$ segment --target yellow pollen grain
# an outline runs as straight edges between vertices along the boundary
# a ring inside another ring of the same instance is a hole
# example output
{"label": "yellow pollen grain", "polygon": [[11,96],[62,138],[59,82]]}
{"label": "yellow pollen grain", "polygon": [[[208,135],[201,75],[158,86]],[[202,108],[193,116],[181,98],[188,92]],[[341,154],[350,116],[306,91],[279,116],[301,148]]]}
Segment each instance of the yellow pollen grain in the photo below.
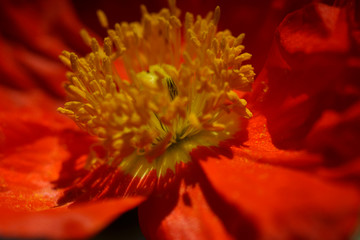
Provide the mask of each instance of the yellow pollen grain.
{"label": "yellow pollen grain", "polygon": [[142,18],[140,22],[115,24],[115,29],[110,29],[106,15],[100,9],[97,13],[101,26],[107,30],[108,34],[101,43],[92,37],[83,29],[80,34],[84,41],[92,50],[88,55],[81,57],[75,53],[63,52],[59,59],[72,71],[66,74],[69,81],[65,85],[68,101],[59,112],[73,119],[80,128],[97,137],[99,142],[107,152],[105,159],[97,159],[95,154],[90,154],[88,165],[103,163],[115,166],[134,177],[142,178],[152,171],[156,171],[159,178],[169,171],[174,171],[177,164],[191,162],[190,151],[198,146],[214,146],[234,135],[239,130],[241,118],[249,118],[253,115],[246,107],[246,101],[238,96],[235,90],[241,92],[250,91],[255,74],[251,65],[243,63],[251,59],[251,54],[244,52],[243,40],[244,34],[234,37],[229,30],[217,31],[217,25],[220,19],[220,8],[216,7],[214,12],[203,18],[186,12],[184,24],[180,20],[180,11],[176,6],[175,0],[169,0],[169,9],[164,8],[157,13],[149,13],[145,6],[141,6]]}

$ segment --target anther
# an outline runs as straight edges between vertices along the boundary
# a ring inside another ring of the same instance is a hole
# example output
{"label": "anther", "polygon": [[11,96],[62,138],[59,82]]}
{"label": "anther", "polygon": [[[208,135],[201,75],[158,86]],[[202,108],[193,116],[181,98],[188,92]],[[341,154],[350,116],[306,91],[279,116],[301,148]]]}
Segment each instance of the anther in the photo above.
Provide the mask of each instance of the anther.
{"label": "anther", "polygon": [[111,56],[112,52],[112,42],[110,38],[108,37],[104,39],[104,51],[107,56]]}
{"label": "anther", "polygon": [[91,45],[91,38],[88,32],[84,29],[83,28],[80,32],[80,34],[85,44],[89,46]]}
{"label": "anther", "polygon": [[70,56],[71,67],[74,72],[78,72],[79,71],[79,67],[78,58],[76,55],[77,54],[71,53]]}
{"label": "anther", "polygon": [[214,15],[213,22],[215,26],[218,24],[220,17],[220,8],[218,5],[215,9]]}
{"label": "anther", "polygon": [[175,100],[174,99],[178,94],[177,86],[176,85],[172,78],[168,77],[165,80],[167,85],[171,100]]}
{"label": "anther", "polygon": [[107,28],[108,28],[108,22],[107,18],[105,14],[102,10],[97,10],[97,15],[100,23],[102,27]]}

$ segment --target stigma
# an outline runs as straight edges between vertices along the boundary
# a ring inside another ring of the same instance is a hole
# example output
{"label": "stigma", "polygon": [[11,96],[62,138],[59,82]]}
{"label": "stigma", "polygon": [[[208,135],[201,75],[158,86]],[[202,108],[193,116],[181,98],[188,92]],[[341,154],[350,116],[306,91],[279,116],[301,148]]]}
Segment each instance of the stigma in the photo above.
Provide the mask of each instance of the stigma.
{"label": "stigma", "polygon": [[83,29],[80,34],[92,51],[86,56],[80,57],[74,53],[64,51],[60,57],[62,61],[71,71],[67,73],[68,81],[65,85],[68,101],[58,111],[74,120],[80,128],[97,137],[99,143],[106,152],[105,156],[99,157],[95,154],[90,154],[88,165],[107,164],[118,168],[134,177],[142,178],[154,170],[159,178],[169,171],[174,171],[177,164],[191,161],[190,151],[199,146],[217,146],[220,142],[230,138],[240,130],[240,119],[249,118],[253,115],[246,107],[246,101],[240,98],[238,93],[250,90],[255,75],[251,65],[242,63],[252,58],[250,54],[245,52],[243,42],[244,34],[234,37],[229,30],[218,31],[217,26],[220,16],[219,6],[204,18],[199,16],[195,17],[190,13],[186,13],[184,23],[179,20],[180,10],[176,8],[174,0],[169,0],[169,9],[163,9],[157,13],[149,13],[145,6],[141,6],[142,18],[140,22],[115,24],[114,29],[110,28],[106,16],[102,11],[97,11],[101,25],[107,29],[108,36],[100,43]]}

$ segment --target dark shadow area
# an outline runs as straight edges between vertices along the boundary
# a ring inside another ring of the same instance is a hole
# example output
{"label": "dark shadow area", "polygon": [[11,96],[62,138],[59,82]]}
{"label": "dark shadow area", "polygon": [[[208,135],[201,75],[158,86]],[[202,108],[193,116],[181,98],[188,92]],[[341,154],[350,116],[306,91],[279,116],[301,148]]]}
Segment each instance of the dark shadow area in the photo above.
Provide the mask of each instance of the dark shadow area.
{"label": "dark shadow area", "polygon": [[139,226],[138,219],[137,209],[133,209],[133,210],[127,212],[122,215],[118,218],[105,229],[98,234],[94,237],[93,236],[92,240],[116,240],[120,239],[133,240],[145,240],[145,238],[142,233]]}
{"label": "dark shadow area", "polygon": [[55,188],[65,188],[69,186],[79,177],[86,174],[87,170],[84,168],[86,161],[86,157],[92,144],[95,142],[95,139],[85,132],[74,132],[70,130],[68,131],[63,131],[61,134],[61,144],[65,145],[67,149],[70,154],[70,156],[67,161],[63,162],[61,170],[59,175],[59,179],[55,182],[54,181]]}
{"label": "dark shadow area", "polygon": [[[231,204],[225,201],[216,191],[211,184],[207,177],[205,173],[201,168],[198,162],[196,162],[194,167],[198,168],[198,177],[190,176],[185,180],[188,185],[194,185],[198,181],[201,189],[207,201],[207,203],[211,208],[214,213],[222,220],[227,231],[236,238],[240,238],[244,240],[249,239],[257,239],[258,232],[256,227],[251,218],[244,213],[239,211],[238,207]],[[224,156],[228,157],[224,151],[226,150],[231,152],[230,148],[222,147],[221,150],[223,151],[216,151],[217,149],[210,149],[207,151],[204,149],[201,150],[201,156],[198,155],[198,161],[204,161],[209,157],[218,157],[219,153]],[[227,143],[229,144],[237,142],[242,138],[237,138]],[[229,174],[231,174],[231,169],[229,169]]]}

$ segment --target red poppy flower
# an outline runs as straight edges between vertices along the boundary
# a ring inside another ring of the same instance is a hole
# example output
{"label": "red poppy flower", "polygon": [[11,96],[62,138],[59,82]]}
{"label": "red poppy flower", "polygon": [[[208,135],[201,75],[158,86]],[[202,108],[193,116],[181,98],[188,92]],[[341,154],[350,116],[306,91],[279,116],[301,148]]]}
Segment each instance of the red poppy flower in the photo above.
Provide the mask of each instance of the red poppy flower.
{"label": "red poppy flower", "polygon": [[[245,95],[238,91],[239,96],[247,97],[253,118],[245,106],[245,102],[230,90],[248,90],[252,79],[251,67],[240,68],[249,55],[242,55],[241,35],[237,40],[226,32],[217,35],[229,46],[234,46],[225,58],[224,51],[214,52],[216,43],[203,54],[200,46],[206,46],[206,35],[199,35],[199,28],[210,35],[219,13],[193,28],[188,15],[186,28],[191,30],[186,37],[187,46],[176,41],[177,11],[174,6],[158,15],[150,15],[143,9],[149,36],[139,46],[127,25],[118,26],[100,46],[83,32],[83,37],[94,52],[86,59],[64,52],[62,59],[74,72],[67,75],[70,81],[66,86],[69,101],[60,111],[69,116],[81,127],[96,137],[80,130],[70,119],[54,111],[65,103],[57,97],[64,94],[59,86],[65,69],[54,63],[59,51],[73,48],[79,55],[86,53],[77,40],[70,41],[82,27],[66,1],[56,2],[57,8],[49,7],[45,1],[40,1],[36,9],[26,3],[16,7],[8,2],[3,3],[3,16],[18,24],[19,32],[3,26],[1,46],[8,58],[0,63],[2,78],[0,112],[0,213],[0,235],[7,237],[81,238],[91,236],[127,210],[138,206],[140,227],[148,239],[348,239],[355,233],[360,205],[359,182],[360,159],[358,150],[360,110],[358,77],[360,69],[359,46],[359,24],[354,5],[333,6],[317,3],[310,4],[288,15],[277,29],[269,56],[254,85],[254,91]],[[121,55],[124,63],[114,61],[121,77],[127,76],[132,83],[118,79],[112,80],[114,69],[108,68],[114,53]],[[208,79],[215,75],[216,80],[225,84],[213,86],[186,79]],[[180,119],[187,119],[186,131],[176,135],[170,129],[185,125],[174,118],[176,112]],[[162,23],[173,25],[167,38],[158,37],[165,33]],[[272,5],[283,11],[286,1],[271,1]],[[174,58],[180,48],[190,56]],[[199,109],[197,115],[181,111],[188,108]],[[243,79],[228,77],[239,69]],[[222,111],[227,117],[207,120]],[[198,107],[198,104],[212,102],[212,108]],[[200,96],[188,94],[188,89],[197,90]],[[163,51],[170,42],[176,45],[168,51]],[[229,64],[222,68],[216,57]],[[157,120],[146,115],[150,108]],[[165,128],[169,130],[162,135],[153,135]],[[125,116],[115,115],[120,111],[132,113]],[[157,130],[142,128],[144,122]],[[20,45],[19,39],[26,39],[27,45]],[[105,18],[101,17],[103,26],[107,27]],[[117,42],[123,32],[126,36]],[[135,98],[142,104],[133,104]],[[172,62],[172,66],[160,64]]]}

